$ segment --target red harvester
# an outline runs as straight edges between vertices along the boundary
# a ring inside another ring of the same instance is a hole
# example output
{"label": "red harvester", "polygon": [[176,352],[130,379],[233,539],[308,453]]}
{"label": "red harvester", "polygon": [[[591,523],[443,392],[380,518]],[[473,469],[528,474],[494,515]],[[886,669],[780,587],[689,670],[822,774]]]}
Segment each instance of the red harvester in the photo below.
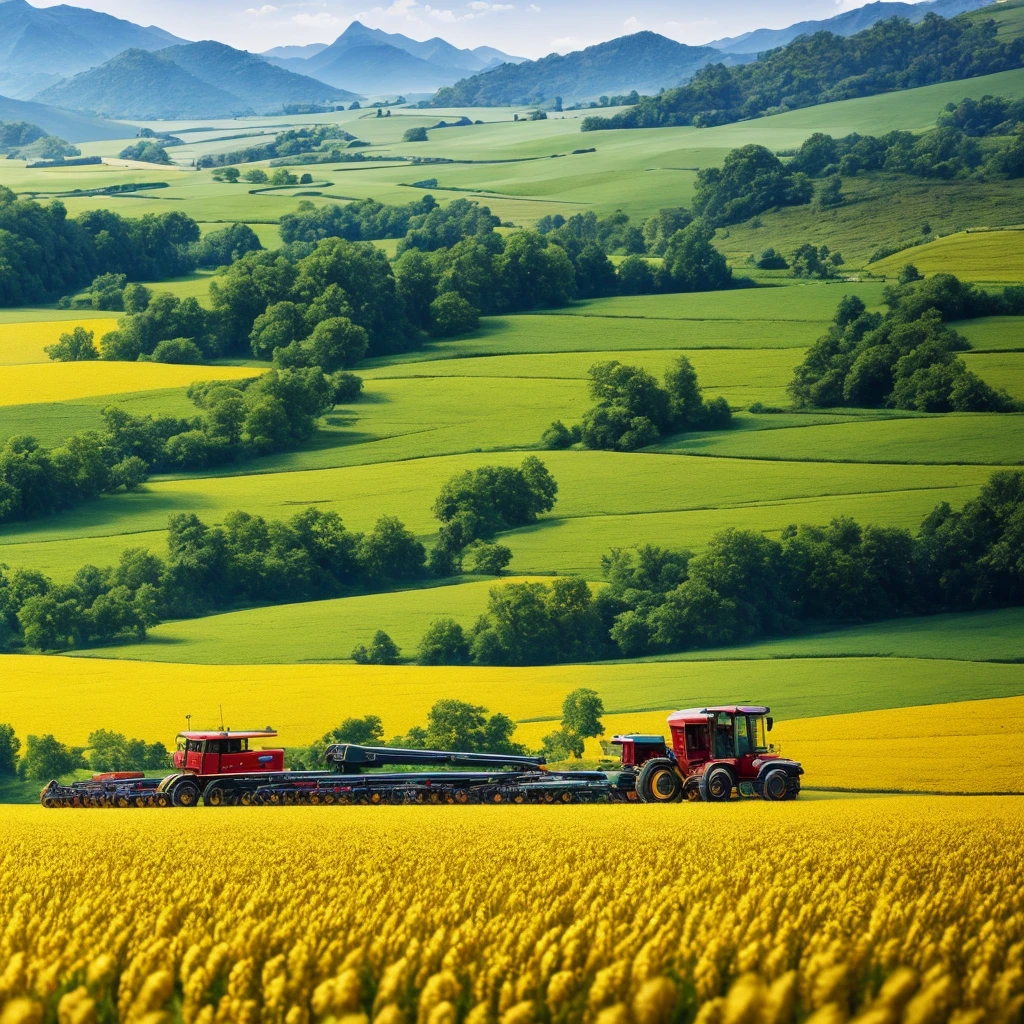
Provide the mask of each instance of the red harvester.
{"label": "red harvester", "polygon": [[[120,807],[220,805],[470,803],[677,802],[684,799],[722,802],[735,794],[772,800],[794,799],[800,791],[801,765],[783,758],[766,741],[773,722],[766,706],[731,705],[674,712],[669,718],[671,747],[663,737],[629,734],[612,738],[622,749],[622,767],[611,771],[547,769],[543,757],[334,744],[325,751],[326,769],[314,771],[285,770],[283,749],[250,749],[250,740],[276,737],[274,729],[239,731],[225,729],[179,733],[173,759],[175,771],[160,779],[129,772],[99,774],[66,787],[52,780],[40,794],[43,807]],[[380,770],[401,766],[402,771]]]}

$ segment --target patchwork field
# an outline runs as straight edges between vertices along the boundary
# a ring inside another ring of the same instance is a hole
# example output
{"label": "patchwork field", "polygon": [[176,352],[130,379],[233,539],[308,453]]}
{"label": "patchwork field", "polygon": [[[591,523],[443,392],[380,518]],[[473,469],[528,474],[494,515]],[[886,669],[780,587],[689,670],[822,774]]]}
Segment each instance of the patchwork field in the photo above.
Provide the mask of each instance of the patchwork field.
{"label": "patchwork field", "polygon": [[[990,781],[991,767],[1008,759],[1024,693],[1024,623],[1015,609],[877,623],[641,661],[521,669],[362,667],[350,663],[351,649],[383,628],[411,662],[428,625],[443,614],[471,627],[501,582],[575,573],[599,585],[604,554],[643,543],[698,550],[730,526],[775,536],[794,523],[826,524],[837,517],[914,529],[940,501],[962,508],[997,468],[1024,464],[1024,414],[922,414],[886,409],[795,410],[787,389],[796,367],[849,293],[881,311],[884,290],[906,264],[993,285],[1024,282],[1019,231],[978,231],[1024,224],[1019,182],[996,178],[939,180],[875,174],[844,178],[845,205],[827,212],[812,206],[782,209],[719,231],[715,243],[750,286],[729,291],[590,299],[558,309],[483,318],[477,331],[360,365],[365,396],[326,414],[314,439],[299,449],[199,473],[155,476],[137,493],[109,495],[48,517],[0,526],[0,563],[69,582],[83,565],[110,566],[130,546],[165,554],[167,517],[187,510],[216,525],[237,508],[281,520],[309,507],[337,511],[351,531],[368,531],[382,515],[396,515],[428,546],[439,529],[431,509],[442,483],[455,473],[489,464],[518,465],[527,453],[538,453],[559,483],[558,503],[535,524],[500,534],[514,555],[506,581],[469,574],[420,588],[234,611],[156,625],[145,642],[81,651],[74,657],[5,656],[0,663],[0,713],[23,737],[49,731],[74,744],[103,727],[166,743],[186,720],[213,722],[222,704],[233,724],[272,722],[287,745],[305,744],[348,716],[380,713],[390,736],[422,723],[436,699],[455,696],[512,716],[521,741],[536,746],[557,721],[561,700],[574,686],[592,686],[606,702],[608,729],[661,729],[668,708],[737,698],[767,701],[777,716],[776,739],[808,765],[807,785],[833,788],[1019,792],[1022,779]],[[436,199],[477,198],[505,221],[528,226],[547,214],[623,209],[635,219],[691,201],[697,169],[719,165],[731,148],[753,142],[790,152],[812,133],[926,131],[946,103],[988,94],[1024,98],[1024,70],[847,101],[716,127],[579,134],[580,112],[514,123],[515,108],[467,112],[482,124],[431,133],[427,143],[401,142],[404,130],[466,111],[396,111],[387,119],[364,110],[246,121],[244,129],[270,138],[285,127],[337,122],[392,161],[314,167],[315,186],[268,190],[218,182],[190,161],[236,148],[239,121],[160,124],[186,133],[170,168],[99,166],[28,170],[21,161],[0,162],[0,183],[38,198],[132,182],[167,182],[146,197],[62,195],[71,215],[102,206],[128,215],[177,209],[197,219],[204,235],[235,221],[249,224],[267,248],[280,245],[279,219],[305,199],[321,205],[363,197],[404,204],[424,194],[411,183],[429,173],[408,158],[435,158]],[[115,326],[118,314],[45,308],[0,310],[0,440],[27,434],[52,447],[77,431],[102,428],[101,409],[116,403],[136,414],[195,415],[184,389],[195,380],[240,379],[261,372],[262,365],[52,364],[42,349],[78,324],[101,335]],[[660,376],[681,353],[693,362],[706,397],[724,396],[734,413],[733,429],[669,437],[641,452],[540,451],[541,435],[553,420],[577,424],[590,404],[588,369],[599,361],[618,360]],[[994,317],[957,323],[972,345],[964,360],[984,380],[1024,400],[1024,317]],[[843,252],[846,280],[814,282],[753,270],[746,258],[771,245],[786,253],[807,241]],[[147,286],[208,305],[212,270]],[[944,775],[943,752],[985,745],[993,719],[999,738],[953,782]],[[88,143],[84,152],[110,158],[124,143]],[[870,263],[879,248],[932,239]],[[856,749],[869,752],[854,774],[841,769]],[[376,243],[393,256],[397,239]]]}

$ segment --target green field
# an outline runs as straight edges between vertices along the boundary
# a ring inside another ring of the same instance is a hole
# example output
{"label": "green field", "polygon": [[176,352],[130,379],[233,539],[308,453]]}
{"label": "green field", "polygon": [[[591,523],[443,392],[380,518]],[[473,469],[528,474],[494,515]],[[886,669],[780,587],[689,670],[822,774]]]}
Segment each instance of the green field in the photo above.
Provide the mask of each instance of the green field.
{"label": "green field", "polygon": [[[807,348],[826,331],[843,296],[856,293],[873,311],[882,309],[883,289],[908,261],[927,274],[950,272],[982,284],[1024,283],[1024,234],[974,229],[1024,225],[1022,181],[987,178],[936,180],[874,174],[844,179],[845,204],[826,212],[812,205],[778,210],[717,232],[716,243],[748,286],[726,291],[584,300],[559,309],[486,317],[472,333],[359,365],[365,395],[324,415],[315,437],[301,448],[208,471],[153,477],[138,493],[107,495],[49,517],[0,526],[0,565],[38,569],[65,583],[83,564],[110,565],[130,546],[165,554],[167,515],[187,511],[218,524],[236,508],[278,519],[310,507],[337,512],[351,531],[367,531],[382,515],[396,515],[428,546],[438,535],[431,504],[450,475],[487,464],[518,465],[527,453],[539,454],[559,484],[558,503],[536,523],[500,535],[513,552],[509,578],[578,574],[597,584],[608,551],[646,543],[697,550],[729,526],[775,536],[792,523],[826,524],[838,516],[914,530],[939,501],[958,508],[974,497],[996,467],[1024,465],[1024,414],[920,414],[884,409],[796,410],[786,389]],[[1024,614],[1015,609],[884,622],[638,662],[517,669],[362,668],[349,663],[352,648],[384,628],[411,660],[430,621],[447,614],[469,627],[484,608],[495,579],[466,575],[402,591],[245,609],[157,625],[145,643],[82,651],[76,659],[1,658],[0,699],[23,734],[44,728],[37,695],[58,678],[65,716],[117,728],[118,709],[157,689],[173,691],[172,705],[151,714],[173,731],[184,713],[203,715],[222,701],[235,715],[278,723],[291,742],[305,742],[346,716],[380,712],[393,733],[419,721],[438,697],[467,698],[520,720],[556,718],[564,692],[582,684],[597,689],[610,713],[739,699],[766,700],[783,719],[1024,693]],[[697,169],[719,165],[731,149],[751,142],[791,151],[813,132],[881,134],[896,129],[924,132],[947,102],[989,94],[1024,98],[1024,70],[802,109],[713,128],[647,129],[579,134],[580,111],[535,122],[511,120],[521,109],[399,111],[378,120],[372,111],[152,125],[185,134],[169,168],[102,166],[30,170],[21,161],[0,161],[0,184],[37,197],[128,182],[168,182],[169,188],[134,195],[65,197],[69,214],[102,207],[130,216],[178,209],[199,221],[204,235],[235,221],[249,224],[269,249],[281,244],[277,221],[313,190],[316,205],[363,197],[404,204],[424,195],[412,182],[437,176],[437,201],[474,197],[517,226],[549,214],[624,209],[635,219],[691,201]],[[119,403],[135,414],[193,415],[185,389],[151,382],[152,365],[50,366],[42,349],[68,320],[109,320],[118,314],[44,308],[0,310],[0,440],[28,433],[50,446],[81,430],[101,428],[103,406]],[[588,369],[614,358],[660,375],[682,353],[692,361],[707,397],[724,396],[735,413],[731,429],[673,436],[642,452],[540,451],[540,436],[554,419],[577,424],[590,405]],[[390,161],[312,166],[316,186],[269,191],[223,183],[187,166],[196,158],[250,145],[291,126],[340,123]],[[973,347],[963,359],[983,379],[1024,401],[1024,317],[994,317],[956,323]],[[827,244],[845,256],[844,280],[812,283],[752,269],[746,258],[771,246],[788,253],[804,242]],[[147,286],[207,303],[213,270]],[[403,143],[404,129],[465,113],[482,125],[431,132],[428,143]],[[1005,34],[1017,33],[1024,4],[997,11]],[[931,240],[870,264],[872,253],[925,238]],[[85,153],[112,157],[124,142],[83,145]],[[235,370],[187,367],[197,378]],[[26,391],[30,378],[49,390],[40,399]],[[412,155],[454,161],[414,167]],[[376,242],[390,257],[398,240]],[[780,411],[751,413],[754,401]]]}
{"label": "green field", "polygon": [[[1020,281],[1024,276],[1024,229],[1015,231],[980,231],[959,233],[936,239],[926,245],[880,260],[872,266],[872,271],[895,275],[905,263],[912,262],[924,274],[941,272],[952,273],[965,280],[1002,283]],[[1006,212],[1024,218],[1024,211],[1018,206],[1011,206]],[[1019,223],[1005,218],[1002,212],[994,223]]]}

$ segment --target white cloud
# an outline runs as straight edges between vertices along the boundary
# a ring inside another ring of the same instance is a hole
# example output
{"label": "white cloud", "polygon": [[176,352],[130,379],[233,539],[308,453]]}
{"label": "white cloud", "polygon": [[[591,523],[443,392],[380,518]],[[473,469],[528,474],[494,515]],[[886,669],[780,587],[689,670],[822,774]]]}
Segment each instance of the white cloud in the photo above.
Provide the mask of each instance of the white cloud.
{"label": "white cloud", "polygon": [[474,0],[466,5],[474,11],[480,13],[508,11],[515,9],[513,4],[490,3],[483,0]]}
{"label": "white cloud", "polygon": [[292,16],[292,20],[295,24],[314,29],[337,28],[344,26],[348,22],[328,12],[321,12],[314,14],[303,13]]}
{"label": "white cloud", "polygon": [[532,12],[539,13],[542,9],[540,6],[534,3],[530,3],[527,8]]}
{"label": "white cloud", "polygon": [[553,52],[566,53],[584,48],[591,44],[582,40],[578,37],[568,36],[552,40],[551,45]]}
{"label": "white cloud", "polygon": [[244,13],[249,16],[262,17],[276,12],[278,8],[270,4],[266,4],[259,8],[252,8],[246,9]]}
{"label": "white cloud", "polygon": [[641,30],[643,26],[639,20],[634,16],[631,16],[623,22],[623,27],[629,32],[635,32]]}

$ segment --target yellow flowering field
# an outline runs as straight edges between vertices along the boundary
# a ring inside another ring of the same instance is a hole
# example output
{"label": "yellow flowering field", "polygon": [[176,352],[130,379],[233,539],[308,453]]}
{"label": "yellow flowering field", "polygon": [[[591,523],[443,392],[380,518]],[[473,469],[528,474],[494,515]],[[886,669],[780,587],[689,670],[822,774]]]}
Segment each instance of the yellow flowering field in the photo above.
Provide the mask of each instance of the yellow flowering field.
{"label": "yellow flowering field", "polygon": [[[777,721],[770,738],[780,752],[801,762],[805,769],[804,785],[814,788],[913,791],[961,793],[1024,793],[1024,766],[1018,754],[1024,730],[1024,697],[1011,697]],[[633,732],[668,736],[667,718],[669,710],[604,716],[605,741],[615,734]],[[538,748],[545,734],[558,726],[555,721],[524,723],[517,728],[516,740]],[[599,740],[589,739],[584,754],[592,759],[603,756]]]}
{"label": "yellow flowering field", "polygon": [[35,363],[46,363],[50,360],[44,350],[47,346],[55,344],[63,333],[71,333],[78,325],[93,333],[96,344],[103,335],[117,328],[116,318],[89,318],[76,320],[38,321],[22,323],[0,324],[0,365]]}
{"label": "yellow flowering field", "polygon": [[251,377],[261,372],[257,369],[233,366],[178,365],[143,362],[113,362],[98,360],[94,361],[23,364],[2,367],[0,405],[9,406],[71,400],[97,396],[180,387],[198,380],[224,380]]}
{"label": "yellow flowering field", "polygon": [[533,807],[253,808],[62,812],[10,807],[0,809],[0,1023],[11,1024],[122,1022],[418,1024],[778,1024],[803,1020],[815,1024],[1011,1024],[1024,1014],[1024,888],[1019,869],[1024,821],[1017,799],[886,797],[783,804]]}

